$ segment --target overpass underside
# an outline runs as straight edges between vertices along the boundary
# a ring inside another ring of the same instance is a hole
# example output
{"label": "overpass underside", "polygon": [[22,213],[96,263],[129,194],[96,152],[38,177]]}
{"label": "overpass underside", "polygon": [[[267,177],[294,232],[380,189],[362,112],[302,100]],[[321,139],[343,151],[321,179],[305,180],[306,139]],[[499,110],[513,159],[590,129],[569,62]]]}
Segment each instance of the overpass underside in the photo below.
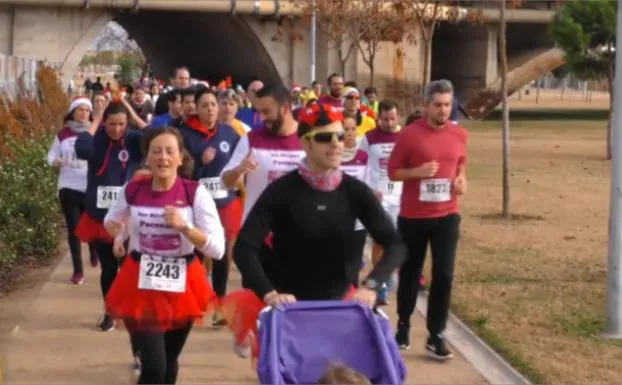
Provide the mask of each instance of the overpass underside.
{"label": "overpass underside", "polygon": [[[460,24],[444,24],[435,32],[432,51],[432,79],[447,78],[455,84],[457,94],[469,113],[476,118],[483,118],[493,110],[501,101],[501,82],[499,70],[498,25],[493,24],[477,25],[462,23]],[[508,85],[509,94],[516,92],[524,86],[540,78],[564,63],[563,51],[556,49],[548,31],[548,24],[540,23],[516,23],[507,25]]]}
{"label": "overpass underside", "polygon": [[171,69],[180,66],[186,66],[190,68],[193,77],[218,82],[231,74],[237,84],[247,84],[257,77],[267,81],[280,81],[280,77],[270,56],[252,29],[240,17],[228,14],[196,12],[171,12],[144,10],[136,13],[124,12],[114,18],[137,42],[150,62],[156,75],[161,78],[169,78]]}

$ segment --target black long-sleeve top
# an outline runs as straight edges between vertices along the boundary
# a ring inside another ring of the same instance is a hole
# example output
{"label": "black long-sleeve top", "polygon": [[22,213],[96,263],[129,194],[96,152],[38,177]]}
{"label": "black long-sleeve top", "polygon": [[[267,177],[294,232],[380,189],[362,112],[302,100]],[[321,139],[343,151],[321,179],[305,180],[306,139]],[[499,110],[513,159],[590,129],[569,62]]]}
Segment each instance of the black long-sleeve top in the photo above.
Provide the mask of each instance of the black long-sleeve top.
{"label": "black long-sleeve top", "polygon": [[[405,257],[405,247],[394,225],[369,187],[355,178],[345,175],[340,185],[336,190],[328,192],[312,189],[296,170],[277,179],[265,189],[250,212],[239,234],[233,253],[235,262],[242,275],[246,286],[251,289],[261,298],[272,290],[293,295],[300,300],[324,300],[341,298],[349,288],[348,272],[360,267],[361,255],[357,255],[355,240],[355,220],[359,219],[376,242],[384,248],[384,256],[368,276],[378,282],[387,281],[394,270],[399,267]],[[269,231],[273,232],[273,250],[270,277],[266,275],[258,258],[258,253]]]}

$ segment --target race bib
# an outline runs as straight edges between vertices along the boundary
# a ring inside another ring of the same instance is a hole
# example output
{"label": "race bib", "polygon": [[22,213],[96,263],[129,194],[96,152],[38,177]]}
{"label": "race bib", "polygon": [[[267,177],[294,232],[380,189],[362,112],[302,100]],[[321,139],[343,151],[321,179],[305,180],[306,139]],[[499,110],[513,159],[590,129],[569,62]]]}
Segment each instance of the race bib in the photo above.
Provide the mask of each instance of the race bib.
{"label": "race bib", "polygon": [[114,204],[118,198],[118,194],[122,187],[120,186],[98,186],[97,191],[97,209],[110,209]]}
{"label": "race bib", "polygon": [[143,254],[140,261],[139,280],[138,286],[140,289],[180,293],[186,292],[187,262],[185,258],[168,258]]}
{"label": "race bib", "polygon": [[198,181],[210,192],[210,193],[214,199],[223,199],[228,196],[228,192],[222,184],[220,177],[212,177],[210,178],[203,178]]}
{"label": "race bib", "polygon": [[381,191],[382,191],[383,195],[392,196],[401,196],[403,183],[401,182],[387,181],[383,183]]}
{"label": "race bib", "polygon": [[446,202],[451,200],[451,181],[448,179],[427,179],[421,181],[420,186],[420,201],[425,202]]}

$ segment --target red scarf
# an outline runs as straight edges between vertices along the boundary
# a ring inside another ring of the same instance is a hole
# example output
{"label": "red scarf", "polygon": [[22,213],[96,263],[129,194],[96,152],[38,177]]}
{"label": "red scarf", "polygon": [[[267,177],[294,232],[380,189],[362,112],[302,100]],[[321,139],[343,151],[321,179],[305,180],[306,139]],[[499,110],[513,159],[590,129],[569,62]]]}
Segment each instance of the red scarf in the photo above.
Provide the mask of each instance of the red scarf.
{"label": "red scarf", "polygon": [[186,125],[192,129],[206,136],[205,140],[206,139],[210,139],[217,133],[218,127],[217,123],[215,123],[214,128],[210,129],[199,120],[198,116],[193,116],[184,122]]}
{"label": "red scarf", "polygon": [[343,176],[341,169],[336,169],[325,172],[319,173],[314,172],[309,169],[306,157],[300,163],[298,167],[298,171],[302,178],[314,189],[322,191],[332,191],[338,188],[342,180]]}

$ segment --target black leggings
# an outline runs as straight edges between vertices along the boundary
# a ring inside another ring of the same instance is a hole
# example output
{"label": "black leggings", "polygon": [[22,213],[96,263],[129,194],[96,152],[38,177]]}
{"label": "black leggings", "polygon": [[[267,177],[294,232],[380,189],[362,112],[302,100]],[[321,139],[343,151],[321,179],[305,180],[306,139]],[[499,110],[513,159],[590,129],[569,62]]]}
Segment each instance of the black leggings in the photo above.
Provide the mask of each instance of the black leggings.
{"label": "black leggings", "polygon": [[[138,384],[175,384],[177,379],[179,368],[178,359],[192,327],[192,323],[189,323],[186,327],[162,332],[131,331],[130,334],[132,342],[139,351],[142,365]],[[128,325],[128,329],[132,330],[131,325]]]}
{"label": "black leggings", "polygon": [[449,310],[457,245],[459,238],[461,217],[457,214],[452,214],[444,217],[429,219],[413,219],[398,217],[398,228],[407,247],[407,258],[399,270],[399,281],[397,293],[397,311],[400,323],[409,323],[411,315],[414,311],[420,284],[419,280],[426,257],[428,244],[430,244],[432,257],[432,274],[426,323],[428,331],[432,337],[439,335],[445,330]]}
{"label": "black leggings", "polygon": [[[65,218],[67,229],[67,238],[73,265],[74,274],[83,274],[83,265],[81,251],[81,242],[75,234],[76,229],[81,216],[84,210],[85,194],[81,192],[67,188],[63,188],[58,191],[60,204]],[[95,254],[95,250],[92,244],[89,244],[89,250],[92,257]]]}
{"label": "black leggings", "polygon": [[212,269],[211,273],[212,285],[215,292],[220,299],[226,295],[230,266],[229,267],[228,255],[224,254],[226,255],[220,260],[212,260]]}
{"label": "black leggings", "polygon": [[113,283],[119,267],[119,260],[113,255],[113,244],[111,243],[96,242],[95,247],[101,266],[100,285],[103,298],[105,298]]}

